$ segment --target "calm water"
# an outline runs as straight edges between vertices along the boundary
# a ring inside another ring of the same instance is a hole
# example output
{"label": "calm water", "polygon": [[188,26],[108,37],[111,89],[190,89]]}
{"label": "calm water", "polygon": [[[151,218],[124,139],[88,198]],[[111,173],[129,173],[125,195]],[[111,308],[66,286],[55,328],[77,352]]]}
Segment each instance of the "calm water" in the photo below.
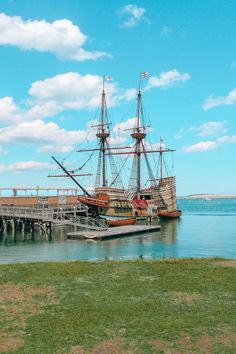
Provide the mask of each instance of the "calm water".
{"label": "calm water", "polygon": [[179,201],[179,207],[183,210],[183,215],[180,220],[176,220],[161,222],[161,231],[153,233],[116,239],[101,241],[74,241],[66,240],[65,235],[72,229],[68,228],[54,228],[52,236],[50,240],[41,235],[35,233],[34,238],[29,234],[24,234],[19,233],[14,236],[10,234],[0,235],[0,263],[7,263],[41,261],[65,261],[78,259],[83,260],[120,259],[136,259],[140,257],[155,259],[177,257],[202,257],[217,256],[229,258],[236,258],[236,199],[225,199],[223,200],[202,200],[190,201],[192,200]]}

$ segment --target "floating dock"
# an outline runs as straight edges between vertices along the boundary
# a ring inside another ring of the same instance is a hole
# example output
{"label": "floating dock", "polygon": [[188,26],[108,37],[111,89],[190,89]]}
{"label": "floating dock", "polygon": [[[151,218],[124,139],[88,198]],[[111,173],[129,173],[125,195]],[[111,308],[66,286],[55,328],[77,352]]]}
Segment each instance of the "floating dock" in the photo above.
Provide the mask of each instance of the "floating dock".
{"label": "floating dock", "polygon": [[145,225],[133,225],[131,226],[122,226],[109,228],[108,230],[100,231],[87,231],[79,230],[75,232],[73,232],[67,233],[67,238],[70,239],[90,239],[99,240],[112,238],[119,237],[127,236],[150,232],[159,231],[161,227],[160,225],[147,226]]}

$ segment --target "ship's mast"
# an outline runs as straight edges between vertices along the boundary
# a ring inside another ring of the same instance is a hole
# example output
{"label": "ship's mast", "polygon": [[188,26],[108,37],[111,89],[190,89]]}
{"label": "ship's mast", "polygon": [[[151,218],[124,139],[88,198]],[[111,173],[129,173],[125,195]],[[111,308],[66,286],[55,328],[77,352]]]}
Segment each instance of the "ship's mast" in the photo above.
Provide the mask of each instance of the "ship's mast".
{"label": "ship's mast", "polygon": [[163,141],[160,137],[160,184],[162,183],[163,173],[163,159],[162,144]]}
{"label": "ship's mast", "polygon": [[105,127],[106,104],[105,84],[105,80],[106,78],[107,77],[103,76],[102,101],[101,99],[101,122],[99,126],[98,125],[98,130],[96,135],[97,137],[100,141],[100,146],[102,165],[102,187],[106,187],[107,185],[106,163],[106,141],[107,139],[110,135],[109,129]]}
{"label": "ship's mast", "polygon": [[136,126],[133,130],[131,136],[135,141],[135,150],[136,168],[136,181],[137,185],[136,186],[136,191],[138,197],[140,195],[141,187],[141,152],[142,142],[143,140],[146,136],[145,127],[140,125],[141,119],[142,110],[141,93],[141,84],[142,74],[140,74],[138,91],[137,98],[137,109]]}

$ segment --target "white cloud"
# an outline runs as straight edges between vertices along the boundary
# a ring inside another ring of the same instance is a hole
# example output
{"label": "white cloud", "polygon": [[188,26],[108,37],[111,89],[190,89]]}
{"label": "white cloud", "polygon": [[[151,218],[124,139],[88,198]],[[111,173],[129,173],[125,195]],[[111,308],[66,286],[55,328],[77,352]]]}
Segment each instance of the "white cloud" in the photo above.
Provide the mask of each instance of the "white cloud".
{"label": "white cloud", "polygon": [[10,165],[4,164],[0,164],[0,173],[5,172],[12,171],[17,172],[37,170],[47,170],[51,168],[51,165],[47,163],[35,161],[20,161],[13,164],[8,164]]}
{"label": "white cloud", "polygon": [[26,122],[6,127],[0,129],[0,144],[36,144],[40,146],[38,150],[40,152],[67,152],[72,151],[76,144],[85,140],[90,141],[96,139],[94,129],[90,128],[86,130],[69,130],[69,131],[59,127],[56,123],[50,122],[46,123],[41,120],[36,120],[31,122]]}
{"label": "white cloud", "polygon": [[201,152],[209,151],[210,150],[214,150],[218,147],[218,143],[214,141],[203,141],[198,143],[197,143],[184,148],[183,149],[182,151],[186,153]]}
{"label": "white cloud", "polygon": [[202,106],[203,110],[205,110],[206,111],[218,106],[225,105],[231,105],[235,103],[236,101],[236,88],[235,88],[226,96],[218,97],[214,97],[212,96],[208,97]]}
{"label": "white cloud", "polygon": [[221,134],[226,132],[227,130],[225,126],[225,122],[219,122],[213,121],[211,122],[207,122],[203,124],[198,127],[192,127],[188,130],[190,131],[194,131],[198,132],[198,135],[202,137],[211,136],[217,135],[217,134],[221,133]]}
{"label": "white cloud", "polygon": [[[34,82],[31,86],[29,93],[34,101],[35,101],[42,105],[46,102],[54,103],[58,110],[67,109],[89,109],[97,107],[101,104],[102,76],[88,74],[83,76],[75,72],[69,72],[64,74],[54,76],[54,77],[39,81]],[[108,106],[115,106],[117,99],[116,95],[117,87],[116,83],[106,83],[106,95]]]}
{"label": "white cloud", "polygon": [[[136,122],[136,118],[134,117],[135,118],[130,118],[125,121],[120,123],[116,123],[113,129],[114,134],[115,133],[122,134],[131,134],[131,129],[134,128]],[[126,130],[128,129],[129,131]]]}
{"label": "white cloud", "polygon": [[135,125],[136,119],[135,117],[133,118],[129,118],[125,121],[120,123],[116,123],[111,131],[110,144],[118,145],[124,143],[129,137],[132,132],[132,129]]}
{"label": "white cloud", "polygon": [[19,117],[20,113],[20,111],[19,107],[16,106],[12,97],[7,96],[0,99],[0,122],[3,123],[10,123],[8,122],[13,120],[11,119],[14,117]]}
{"label": "white cloud", "polygon": [[23,108],[19,107],[14,101],[13,97],[6,96],[0,99],[0,123],[7,124],[18,123],[30,120],[41,118],[41,119],[54,116],[56,114],[63,108],[60,106],[59,102],[52,101],[40,103],[35,103],[30,109],[28,106]]}
{"label": "white cloud", "polygon": [[118,14],[122,19],[121,27],[130,27],[128,28],[134,27],[141,21],[145,19],[144,15],[146,11],[146,9],[142,7],[137,7],[139,6],[132,4],[130,4],[123,7],[118,10]]}
{"label": "white cloud", "polygon": [[24,21],[20,16],[8,16],[4,13],[0,13],[0,45],[10,45],[18,47],[25,50],[37,50],[41,52],[48,52],[55,53],[59,58],[66,59],[70,59],[79,61],[83,61],[89,59],[95,60],[96,59],[103,56],[107,56],[106,53],[98,51],[90,52],[92,51],[87,51],[83,48],[88,38],[85,34],[82,33],[79,27],[73,24],[70,20],[64,19],[57,20],[51,23],[44,20],[30,20]]}
{"label": "white cloud", "polygon": [[59,144],[59,142],[54,143],[56,144],[48,145],[44,145],[40,146],[37,150],[37,152],[44,153],[53,153],[51,152],[58,153],[68,153],[74,150],[75,149],[75,145],[65,145]]}
{"label": "white cloud", "polygon": [[[26,100],[26,104],[23,108],[16,105],[12,97],[5,97],[0,99],[0,123],[6,123],[10,124],[14,123],[18,123],[31,120],[48,118],[52,117],[61,112],[68,109],[76,110],[83,109],[93,109],[101,105],[101,100],[102,76],[88,74],[84,76],[74,72],[70,72],[68,73],[54,76],[54,77],[39,81],[34,82],[29,89],[30,98]],[[110,107],[117,105],[120,100],[129,99],[126,94],[120,93],[116,83],[106,83],[107,104]]]}
{"label": "white cloud", "polygon": [[[100,106],[101,100],[102,77],[97,75],[88,74],[84,75],[74,72],[69,72],[64,74],[60,74],[50,78],[34,82],[29,89],[29,95],[28,99],[24,101],[24,105],[18,106],[12,97],[4,97],[0,99],[0,123],[9,124],[41,119],[50,118],[66,110],[78,110],[83,109],[92,110]],[[116,82],[106,83],[106,98],[108,107],[112,107],[116,106],[122,101],[128,101],[134,99],[137,95],[137,90],[132,88],[130,89],[121,89]],[[159,79],[156,77],[151,77],[146,89],[150,89],[154,87],[168,87],[179,81],[183,81],[187,79],[188,74],[180,74],[175,70],[161,74]]]}
{"label": "white cloud", "polygon": [[148,83],[145,89],[146,90],[152,89],[154,87],[162,88],[165,89],[171,86],[173,86],[179,83],[182,83],[190,79],[190,74],[186,73],[181,74],[178,70],[174,69],[166,72],[162,72],[159,77],[157,76],[153,76],[149,78]]}
{"label": "white cloud", "polygon": [[137,97],[137,89],[131,88],[132,89],[128,89],[124,91],[125,92],[119,94],[119,100],[124,100],[128,101],[132,100]]}
{"label": "white cloud", "polygon": [[117,146],[123,143],[127,140],[127,137],[125,136],[121,136],[117,135],[115,136],[111,135],[108,139],[109,144],[113,145],[117,145]]}
{"label": "white cloud", "polygon": [[197,143],[183,148],[182,151],[186,153],[199,152],[203,152],[211,150],[214,150],[221,147],[227,143],[236,144],[236,135],[230,135],[232,136],[226,135],[216,139],[215,141],[202,141]]}
{"label": "white cloud", "polygon": [[225,143],[236,143],[236,135],[229,136],[227,135],[225,136],[223,136],[217,139],[218,143],[224,144]]}

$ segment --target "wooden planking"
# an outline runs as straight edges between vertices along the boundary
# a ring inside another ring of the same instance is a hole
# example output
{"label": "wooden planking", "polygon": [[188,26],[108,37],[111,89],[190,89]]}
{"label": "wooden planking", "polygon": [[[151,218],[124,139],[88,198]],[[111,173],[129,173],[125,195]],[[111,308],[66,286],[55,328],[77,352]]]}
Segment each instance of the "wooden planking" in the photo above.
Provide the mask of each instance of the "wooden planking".
{"label": "wooden planking", "polygon": [[104,239],[116,237],[120,237],[138,234],[140,233],[144,233],[156,231],[159,231],[161,227],[160,225],[151,226],[141,225],[133,225],[129,226],[122,226],[109,228],[108,230],[104,231],[85,231],[79,230],[75,232],[71,232],[67,234],[67,238],[70,239]]}

